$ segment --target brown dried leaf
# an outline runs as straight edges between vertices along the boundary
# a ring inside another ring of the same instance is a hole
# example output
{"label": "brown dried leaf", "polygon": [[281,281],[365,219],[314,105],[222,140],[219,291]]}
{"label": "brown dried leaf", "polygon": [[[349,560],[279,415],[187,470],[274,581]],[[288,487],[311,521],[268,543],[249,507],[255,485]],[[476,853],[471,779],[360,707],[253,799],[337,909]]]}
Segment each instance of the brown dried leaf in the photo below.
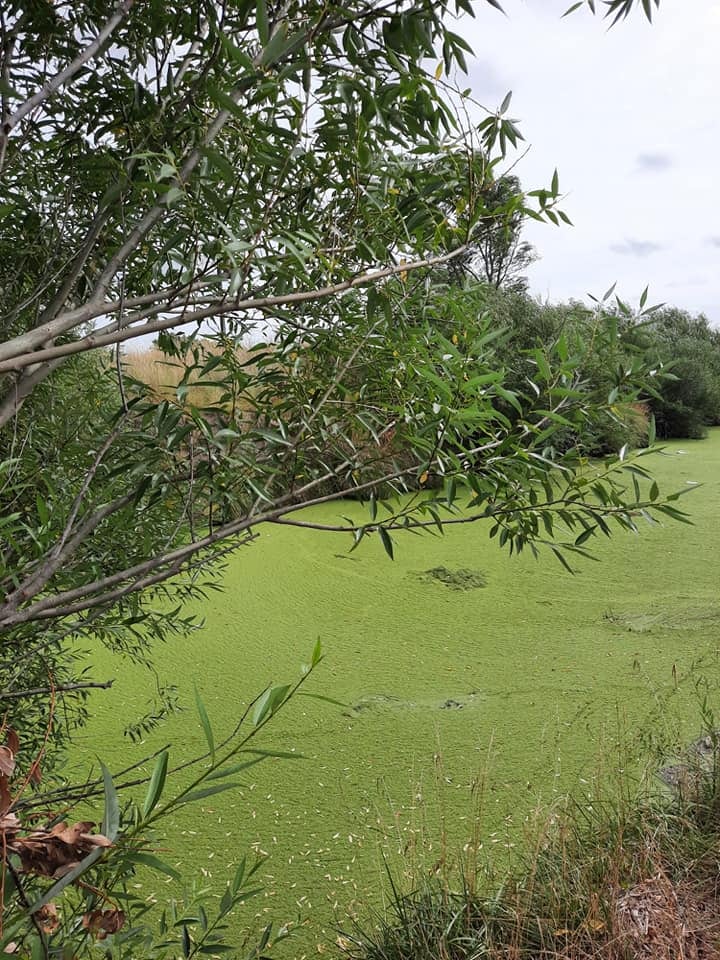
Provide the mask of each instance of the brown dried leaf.
{"label": "brown dried leaf", "polygon": [[84,914],[82,921],[83,927],[91,933],[95,935],[96,939],[101,940],[105,939],[109,934],[115,933],[121,929],[125,921],[125,915],[123,911],[115,909],[108,910],[97,910]]}
{"label": "brown dried leaf", "polygon": [[8,728],[7,737],[6,739],[7,745],[14,755],[18,755],[20,744],[18,734],[13,728]]}
{"label": "brown dried leaf", "polygon": [[12,812],[8,812],[0,816],[0,832],[7,834],[16,833],[20,828],[20,822],[15,813]]}
{"label": "brown dried leaf", "polygon": [[0,746],[0,774],[9,777],[13,774],[15,767],[15,756],[13,751],[7,746]]}
{"label": "brown dried leaf", "polygon": [[51,829],[50,835],[60,840],[64,843],[71,846],[79,845],[83,836],[95,825],[91,822],[84,821],[78,822],[69,827],[63,821]]}
{"label": "brown dried leaf", "polygon": [[40,908],[36,915],[41,925],[43,932],[47,934],[52,934],[60,927],[60,919],[58,913],[57,906],[51,901]]}
{"label": "brown dried leaf", "polygon": [[91,846],[108,847],[113,846],[113,842],[108,838],[101,834],[91,834],[83,833],[80,838],[87,844]]}
{"label": "brown dried leaf", "polygon": [[60,821],[49,829],[38,829],[23,837],[14,837],[9,848],[20,857],[23,871],[58,878],[66,874],[79,863],[95,848],[112,846],[112,842],[103,835],[88,832],[95,825],[89,821],[76,822],[70,826],[64,821]]}
{"label": "brown dried leaf", "polygon": [[7,777],[3,775],[0,775],[0,817],[7,812],[12,804],[12,797],[9,789],[9,785]]}

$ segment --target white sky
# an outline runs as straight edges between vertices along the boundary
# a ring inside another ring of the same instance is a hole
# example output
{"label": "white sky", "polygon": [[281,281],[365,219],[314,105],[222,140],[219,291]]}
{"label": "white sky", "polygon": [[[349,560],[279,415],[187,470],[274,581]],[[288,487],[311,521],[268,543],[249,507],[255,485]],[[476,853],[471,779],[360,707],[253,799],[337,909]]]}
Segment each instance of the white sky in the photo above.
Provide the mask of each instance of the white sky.
{"label": "white sky", "polygon": [[651,27],[639,8],[609,32],[606,23],[582,9],[561,20],[571,0],[501,0],[507,18],[481,0],[475,4],[476,20],[463,19],[462,32],[477,54],[469,66],[469,83],[476,98],[495,109],[509,89],[514,93],[509,114],[517,119],[531,151],[515,167],[525,190],[548,185],[557,166],[561,191],[567,195],[562,205],[575,226],[528,224],[524,236],[535,245],[542,258],[529,272],[532,293],[554,299],[600,295],[616,280],[619,296],[634,303],[648,283],[650,303],[665,301],[692,311],[704,311],[714,325],[720,326],[720,57],[720,0],[662,0]]}

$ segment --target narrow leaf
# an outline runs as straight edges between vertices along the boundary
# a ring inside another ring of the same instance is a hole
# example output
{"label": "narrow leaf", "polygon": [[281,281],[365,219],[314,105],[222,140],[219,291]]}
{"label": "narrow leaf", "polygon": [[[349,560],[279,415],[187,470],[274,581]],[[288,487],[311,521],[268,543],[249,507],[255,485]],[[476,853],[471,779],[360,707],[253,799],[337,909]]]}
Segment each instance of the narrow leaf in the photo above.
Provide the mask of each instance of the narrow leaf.
{"label": "narrow leaf", "polygon": [[169,753],[166,749],[158,758],[153,772],[143,806],[143,816],[147,817],[157,804],[162,794],[166,778],[169,757]]}
{"label": "narrow leaf", "polygon": [[242,785],[239,782],[233,781],[202,788],[192,792],[178,800],[178,806],[189,803],[194,802],[225,791],[231,789],[236,788]]}
{"label": "narrow leaf", "polygon": [[215,750],[214,737],[208,714],[196,685],[194,686],[195,698],[197,708],[208,746],[211,758],[211,763],[215,764]]}
{"label": "narrow leaf", "polygon": [[105,795],[104,816],[101,831],[110,841],[114,841],[118,835],[120,824],[120,811],[118,795],[112,781],[111,774],[105,765],[101,763]]}
{"label": "narrow leaf", "polygon": [[181,880],[181,874],[174,868],[157,857],[149,853],[141,852],[132,852],[125,857],[125,861],[146,866],[156,871],[164,874],[176,880]]}
{"label": "narrow leaf", "polygon": [[384,527],[379,527],[378,530],[383,546],[390,559],[394,561],[394,556],[393,543],[390,535]]}

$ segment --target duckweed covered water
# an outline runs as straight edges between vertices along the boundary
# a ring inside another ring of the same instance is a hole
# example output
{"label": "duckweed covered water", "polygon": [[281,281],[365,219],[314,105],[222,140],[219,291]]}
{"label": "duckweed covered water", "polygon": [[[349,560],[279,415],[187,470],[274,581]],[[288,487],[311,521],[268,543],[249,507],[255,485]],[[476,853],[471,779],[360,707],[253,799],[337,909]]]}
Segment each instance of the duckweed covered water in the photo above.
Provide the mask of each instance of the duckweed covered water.
{"label": "duckweed covered water", "polygon": [[[720,429],[707,440],[670,445],[647,461],[665,490],[703,483],[680,503],[695,519],[692,528],[672,522],[589,544],[601,562],[584,562],[571,578],[548,552],[540,561],[501,553],[480,524],[448,528],[445,536],[399,537],[393,563],[373,537],[350,555],[345,536],[277,526],[265,527],[259,540],[230,559],[222,592],[196,605],[206,624],[202,632],[156,649],[155,663],[161,679],[178,686],[186,708],[138,747],[122,736],[123,723],[144,713],[155,683],[148,670],[119,662],[100,649],[94,656],[96,678],[118,677],[113,689],[92,698],[92,722],[82,736],[87,753],[117,768],[169,741],[175,763],[205,746],[193,705],[192,683],[197,683],[219,738],[230,730],[250,698],[269,683],[293,679],[319,636],[326,656],[306,690],[341,701],[343,706],[299,696],[269,727],[260,746],[303,753],[304,761],[272,760],[255,768],[244,786],[187,809],[168,826],[163,855],[220,892],[247,847],[269,854],[261,872],[266,892],[239,912],[235,922],[244,929],[256,922],[300,921],[298,934],[277,949],[280,957],[312,955],[333,939],[335,918],[380,902],[386,879],[381,853],[413,859],[430,869],[476,836],[487,851],[518,842],[518,827],[532,809],[566,790],[583,791],[601,749],[607,753],[620,738],[639,756],[643,737],[693,739],[701,726],[696,681],[705,676],[713,703],[720,643],[720,596],[717,589],[720,540]],[[312,509],[313,518],[327,522],[362,508],[348,503]],[[140,878],[148,894],[166,895],[163,878]],[[475,580],[471,589],[456,589],[452,573]]]}

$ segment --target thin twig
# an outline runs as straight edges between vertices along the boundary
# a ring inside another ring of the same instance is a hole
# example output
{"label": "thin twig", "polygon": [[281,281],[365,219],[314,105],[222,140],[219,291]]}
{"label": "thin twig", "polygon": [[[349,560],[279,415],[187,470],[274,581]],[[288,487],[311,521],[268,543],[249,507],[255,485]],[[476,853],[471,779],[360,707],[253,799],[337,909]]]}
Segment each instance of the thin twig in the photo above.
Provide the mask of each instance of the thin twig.
{"label": "thin twig", "polygon": [[101,49],[114,31],[125,18],[134,4],[134,0],[121,0],[114,13],[103,26],[94,41],[87,45],[71,63],[47,82],[31,97],[18,107],[6,121],[0,131],[0,144],[8,138],[13,129],[24,117],[68,83]]}
{"label": "thin twig", "polygon": [[114,680],[110,680],[105,682],[94,682],[72,683],[55,687],[42,687],[10,692],[0,692],[0,700],[20,699],[36,695],[74,691],[88,689],[108,689],[112,687]]}
{"label": "thin twig", "polygon": [[[136,321],[130,316],[125,329],[104,333],[93,333],[68,343],[26,352],[27,335],[22,335],[0,346],[0,373],[19,370],[31,365],[119,343],[131,339],[172,328],[184,326],[230,312],[259,312],[282,306],[289,306],[331,298],[400,274],[440,265],[457,257],[467,250],[467,243],[445,254],[392,265],[373,271],[365,271],[343,281],[310,290],[296,291],[288,294],[235,300],[219,299],[205,308],[180,317],[170,317],[136,326],[130,326]],[[89,304],[87,310],[74,311],[73,327],[79,326],[106,312],[105,305]],[[41,341],[49,339],[46,332]],[[14,351],[20,345],[20,353]]]}

